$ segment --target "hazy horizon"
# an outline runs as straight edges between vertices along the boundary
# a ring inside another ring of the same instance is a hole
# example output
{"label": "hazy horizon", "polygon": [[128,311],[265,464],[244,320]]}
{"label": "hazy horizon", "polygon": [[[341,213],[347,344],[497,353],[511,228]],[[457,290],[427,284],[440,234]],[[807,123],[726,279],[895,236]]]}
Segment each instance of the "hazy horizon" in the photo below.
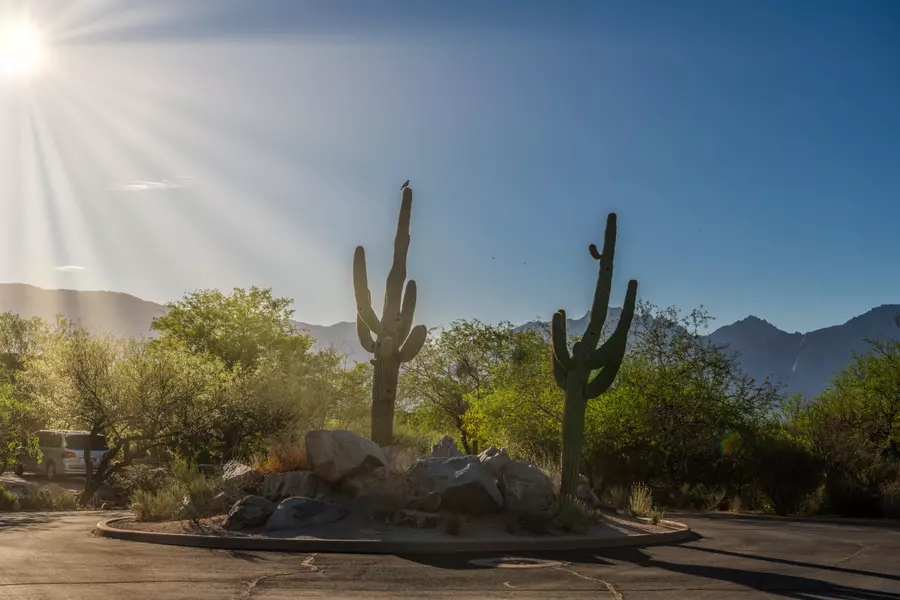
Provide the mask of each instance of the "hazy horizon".
{"label": "hazy horizon", "polygon": [[430,325],[463,318],[523,323],[564,308],[576,319],[589,307],[597,271],[586,245],[601,242],[606,212],[620,215],[612,305],[621,306],[628,278],[639,279],[641,299],[687,310],[703,305],[715,319],[710,329],[754,315],[784,330],[805,332],[844,322],[879,305],[900,303],[900,235],[900,4],[824,2],[570,2],[562,8],[532,1],[360,4],[341,1],[316,4],[286,0],[250,5],[233,0],[182,2],[0,0],[0,25],[20,19],[24,5],[44,40],[42,69],[27,77],[0,77],[0,205],[3,210],[0,280],[52,289],[109,290],[164,304],[198,288],[266,287],[295,300],[296,320],[325,325],[354,318],[351,265],[354,246],[366,246],[371,291],[380,311],[403,180],[410,179],[414,194],[408,274],[420,286],[416,322]]}

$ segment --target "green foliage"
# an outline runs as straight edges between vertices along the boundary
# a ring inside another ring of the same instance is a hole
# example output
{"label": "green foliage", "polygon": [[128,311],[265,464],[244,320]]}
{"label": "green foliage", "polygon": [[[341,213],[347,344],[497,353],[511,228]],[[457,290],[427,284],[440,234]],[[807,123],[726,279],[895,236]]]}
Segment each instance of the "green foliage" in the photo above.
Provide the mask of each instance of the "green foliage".
{"label": "green foliage", "polygon": [[426,340],[427,330],[423,325],[412,327],[417,298],[416,282],[411,280],[407,283],[405,294],[403,289],[406,278],[406,263],[410,240],[409,232],[412,202],[412,189],[406,186],[402,191],[401,206],[394,246],[393,262],[386,283],[382,318],[378,318],[372,305],[372,299],[368,284],[365,250],[361,245],[356,248],[353,261],[353,279],[357,313],[356,317],[357,331],[360,343],[365,350],[373,354],[374,375],[372,389],[371,420],[371,439],[382,446],[392,445],[393,425],[400,365],[413,359],[418,353]]}
{"label": "green foliage", "polygon": [[292,312],[290,299],[273,297],[271,289],[252,287],[248,290],[237,288],[228,296],[217,290],[199,290],[186,295],[180,301],[169,303],[167,315],[153,319],[152,328],[160,334],[162,340],[176,340],[195,353],[209,355],[222,361],[228,369],[235,367],[252,367],[264,355],[270,352],[308,350],[312,344],[312,339],[297,332],[291,320]]}
{"label": "green foliage", "polygon": [[20,505],[18,495],[0,485],[0,511],[5,511],[10,512],[20,510]]}
{"label": "green foliage", "polygon": [[485,324],[477,320],[458,320],[442,331],[433,330],[416,357],[405,365],[401,376],[402,402],[405,410],[412,412],[417,426],[424,430],[453,431],[465,453],[474,453],[474,442],[478,441],[477,425],[465,419],[471,405],[470,396],[490,394],[496,372],[510,364],[520,350],[519,343],[531,334],[516,333],[511,324],[505,322],[495,326]]}
{"label": "green foliage", "polygon": [[167,488],[154,491],[150,490],[136,490],[129,508],[138,521],[159,521],[172,519],[178,507],[178,501],[174,494],[173,490]]}
{"label": "green foliage", "polygon": [[29,402],[15,396],[13,386],[8,383],[0,382],[0,474],[18,464],[19,454],[19,448],[23,447],[28,454],[36,456],[40,453],[34,433],[38,418],[36,408]]}
{"label": "green foliage", "polygon": [[113,474],[110,478],[110,484],[120,490],[128,498],[133,498],[138,491],[151,492],[156,492],[162,489],[168,482],[168,475],[164,469],[142,464],[133,464],[128,467]]}
{"label": "green foliage", "polygon": [[649,511],[648,515],[650,519],[652,524],[656,525],[665,518],[665,510],[659,507],[654,505],[652,509]]}
{"label": "green foliage", "polygon": [[777,514],[786,515],[797,510],[806,497],[818,487],[822,479],[823,465],[804,442],[783,429],[779,428],[765,433],[757,443],[756,453],[758,457],[758,480],[762,490],[770,499]]}
{"label": "green foliage", "polygon": [[599,263],[599,272],[588,327],[582,339],[574,344],[570,354],[566,329],[566,312],[560,309],[553,316],[551,330],[553,372],[557,385],[564,390],[564,414],[562,426],[562,474],[561,493],[570,497],[575,493],[581,466],[587,401],[599,396],[608,390],[613,383],[621,365],[625,353],[628,333],[634,313],[637,291],[637,280],[629,282],[623,309],[615,331],[601,346],[596,348],[604,329],[611,291],[616,235],[616,215],[611,213],[607,220],[602,255],[592,243],[590,253]]}

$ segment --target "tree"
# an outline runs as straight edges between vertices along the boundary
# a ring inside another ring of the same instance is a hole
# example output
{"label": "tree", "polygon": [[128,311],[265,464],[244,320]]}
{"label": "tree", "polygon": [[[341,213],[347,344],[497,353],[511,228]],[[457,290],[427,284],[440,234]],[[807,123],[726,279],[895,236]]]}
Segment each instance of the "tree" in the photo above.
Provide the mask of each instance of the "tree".
{"label": "tree", "polygon": [[228,369],[238,366],[244,368],[253,367],[263,354],[274,351],[292,352],[297,349],[308,350],[312,345],[312,338],[298,333],[291,319],[293,312],[290,298],[275,298],[269,288],[252,287],[248,290],[236,287],[229,296],[218,290],[201,290],[185,295],[182,300],[168,304],[168,314],[153,320],[152,327],[164,339],[177,339],[194,353],[208,354],[221,360]]}
{"label": "tree", "polygon": [[512,360],[524,334],[517,333],[509,323],[502,323],[496,326],[487,325],[477,320],[458,320],[442,331],[433,330],[417,356],[405,365],[402,376],[403,401],[414,412],[420,424],[435,430],[454,430],[458,435],[466,453],[474,453],[477,448],[477,436],[467,424],[464,417],[469,408],[471,395],[490,393],[494,371]]}
{"label": "tree", "polygon": [[44,321],[36,317],[25,319],[15,313],[8,312],[0,314],[0,367],[3,371],[4,378],[13,382],[17,373],[23,369],[27,360],[39,351],[41,338],[46,329],[47,325]]}
{"label": "tree", "polygon": [[37,416],[33,406],[27,402],[15,396],[13,386],[7,383],[0,383],[0,476],[8,469],[18,464],[19,448],[24,446],[29,452],[36,453],[38,450],[34,433],[36,426]]}
{"label": "tree", "polygon": [[[21,392],[38,407],[51,425],[88,430],[90,439],[85,452],[86,479],[80,501],[87,502],[112,473],[130,463],[132,444],[139,444],[151,448],[209,431],[208,416],[212,407],[217,405],[216,396],[230,381],[220,361],[193,353],[177,343],[154,344],[133,340],[118,340],[106,335],[94,335],[61,320],[45,340],[42,353],[29,361],[19,384]],[[105,435],[110,448],[96,465],[92,465],[91,452],[99,435]]]}

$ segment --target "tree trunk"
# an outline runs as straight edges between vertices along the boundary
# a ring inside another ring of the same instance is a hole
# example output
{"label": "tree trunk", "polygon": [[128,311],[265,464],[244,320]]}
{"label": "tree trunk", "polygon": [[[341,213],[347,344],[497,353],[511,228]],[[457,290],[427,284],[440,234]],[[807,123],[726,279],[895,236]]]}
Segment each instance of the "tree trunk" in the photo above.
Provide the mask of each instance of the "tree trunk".
{"label": "tree trunk", "polygon": [[393,435],[393,422],[400,362],[394,357],[387,359],[373,358],[374,374],[372,397],[371,422],[372,440],[380,446],[391,446]]}

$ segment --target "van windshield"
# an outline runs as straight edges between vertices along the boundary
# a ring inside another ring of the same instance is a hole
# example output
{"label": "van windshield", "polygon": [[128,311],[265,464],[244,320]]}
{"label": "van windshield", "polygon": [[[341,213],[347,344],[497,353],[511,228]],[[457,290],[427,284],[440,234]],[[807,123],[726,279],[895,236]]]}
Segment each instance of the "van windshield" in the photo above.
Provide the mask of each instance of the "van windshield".
{"label": "van windshield", "polygon": [[[74,434],[66,436],[65,443],[65,448],[76,450],[85,450],[88,444],[89,436],[85,434]],[[98,436],[94,438],[93,444],[91,447],[91,451],[102,451],[109,450],[104,436]]]}

